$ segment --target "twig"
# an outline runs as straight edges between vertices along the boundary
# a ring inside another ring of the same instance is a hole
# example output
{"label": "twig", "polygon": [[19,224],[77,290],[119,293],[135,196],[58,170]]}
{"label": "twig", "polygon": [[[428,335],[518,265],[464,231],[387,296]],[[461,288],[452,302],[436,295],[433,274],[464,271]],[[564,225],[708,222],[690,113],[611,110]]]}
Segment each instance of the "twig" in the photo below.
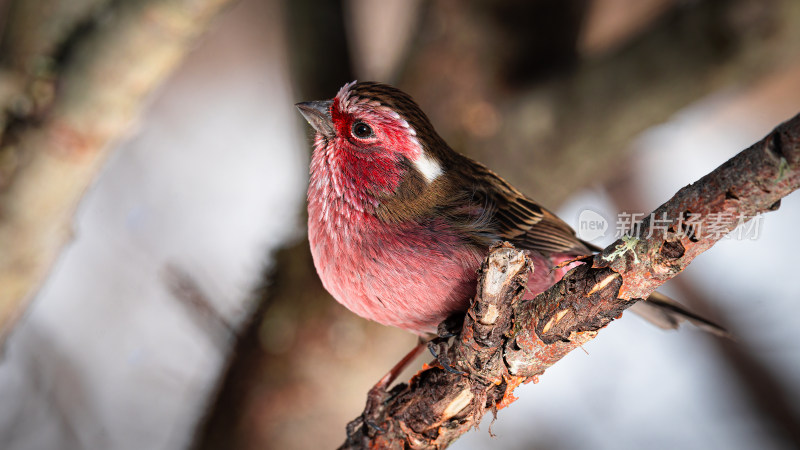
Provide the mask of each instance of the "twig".
{"label": "twig", "polygon": [[693,259],[745,220],[778,208],[781,198],[800,187],[800,114],[775,129],[766,137],[691,185],[684,188],[635,227],[633,231],[571,271],[558,283],[531,301],[517,301],[526,283],[524,252],[515,251],[508,244],[493,248],[483,268],[477,295],[468,312],[462,331],[448,351],[458,370],[469,372],[468,377],[452,373],[435,366],[425,368],[406,385],[395,387],[378,411],[370,411],[371,426],[360,424],[358,419],[351,424],[344,448],[444,448],[479,422],[486,411],[502,408],[514,401],[513,390],[517,385],[533,380],[568,353],[595,337],[599,331],[635,302],[645,298],[659,286],[682,271]]}
{"label": "twig", "polygon": [[201,330],[203,335],[208,337],[212,344],[219,349],[221,354],[227,351],[232,339],[238,338],[237,328],[215,306],[209,295],[205,292],[194,277],[178,266],[173,264],[167,264],[162,271],[162,277],[167,288],[180,305],[186,309],[189,318],[193,320]]}

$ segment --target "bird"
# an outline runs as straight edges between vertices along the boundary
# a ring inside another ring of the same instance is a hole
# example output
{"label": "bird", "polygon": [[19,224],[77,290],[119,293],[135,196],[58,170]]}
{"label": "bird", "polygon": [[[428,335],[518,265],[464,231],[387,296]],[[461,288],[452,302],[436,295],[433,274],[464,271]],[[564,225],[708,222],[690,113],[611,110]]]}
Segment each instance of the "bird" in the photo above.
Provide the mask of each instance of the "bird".
{"label": "bird", "polygon": [[[557,282],[572,266],[563,263],[592,254],[600,249],[578,238],[569,225],[482,164],[452,149],[436,131],[425,113],[407,93],[385,83],[353,81],[344,85],[332,99],[297,103],[297,108],[315,131],[308,192],[308,237],[315,268],[326,290],[340,303],[363,318],[400,328],[422,337],[434,334],[442,320],[466,311],[476,290],[479,269],[493,243],[504,240],[525,251],[533,266],[523,300],[530,300]],[[665,295],[655,292],[645,301],[636,303],[632,309],[662,328],[676,328],[684,319],[714,334],[726,335],[725,329],[690,311]]]}

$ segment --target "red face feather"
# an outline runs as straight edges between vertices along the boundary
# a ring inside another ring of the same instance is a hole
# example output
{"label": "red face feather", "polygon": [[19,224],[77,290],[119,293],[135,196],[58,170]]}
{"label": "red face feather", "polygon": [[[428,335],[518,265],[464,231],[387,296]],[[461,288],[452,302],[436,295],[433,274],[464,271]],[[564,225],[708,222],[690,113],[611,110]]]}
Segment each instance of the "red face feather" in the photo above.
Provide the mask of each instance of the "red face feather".
{"label": "red face feather", "polygon": [[[351,84],[345,86],[333,100],[330,113],[336,136],[332,141],[317,144],[323,144],[326,148],[321,151],[328,153],[331,163],[336,165],[339,170],[340,183],[348,186],[364,197],[374,197],[390,194],[397,189],[407,168],[402,161],[417,161],[423,152],[412,128],[395,112],[374,100],[359,97],[350,91]],[[374,203],[372,198],[362,198],[363,203]]]}

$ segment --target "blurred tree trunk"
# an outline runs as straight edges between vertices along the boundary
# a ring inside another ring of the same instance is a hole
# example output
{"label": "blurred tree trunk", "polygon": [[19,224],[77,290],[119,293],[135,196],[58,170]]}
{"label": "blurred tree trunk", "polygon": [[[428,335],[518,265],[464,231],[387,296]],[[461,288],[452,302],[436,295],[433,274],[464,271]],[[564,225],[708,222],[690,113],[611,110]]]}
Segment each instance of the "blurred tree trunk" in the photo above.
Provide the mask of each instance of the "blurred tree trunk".
{"label": "blurred tree trunk", "polygon": [[0,324],[0,342],[4,339],[37,291],[70,235],[70,225],[75,207],[105,160],[110,148],[129,131],[150,94],[176,66],[215,16],[231,0],[137,0],[107,3],[99,0],[63,1],[20,0],[11,5],[2,44],[4,58],[0,69],[11,87],[2,98],[3,132],[0,147]]}

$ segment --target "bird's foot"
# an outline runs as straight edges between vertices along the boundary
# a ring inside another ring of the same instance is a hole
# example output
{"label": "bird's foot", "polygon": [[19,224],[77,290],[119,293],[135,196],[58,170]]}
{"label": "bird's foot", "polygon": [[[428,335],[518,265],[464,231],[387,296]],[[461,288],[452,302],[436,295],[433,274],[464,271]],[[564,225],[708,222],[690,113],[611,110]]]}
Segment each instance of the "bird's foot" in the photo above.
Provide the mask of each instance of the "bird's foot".
{"label": "bird's foot", "polygon": [[450,339],[458,334],[463,324],[464,318],[464,314],[457,314],[449,317],[438,325],[437,336],[432,339],[428,342],[428,349],[433,356],[446,371],[463,376],[469,375],[466,372],[460,371],[453,367],[451,360],[448,354],[449,344]]}
{"label": "bird's foot", "polygon": [[465,372],[459,371],[452,366],[451,361],[447,353],[447,350],[449,346],[447,342],[448,338],[443,339],[437,337],[428,342],[428,349],[433,356],[442,367],[445,370],[451,373],[465,376],[469,374]]}

